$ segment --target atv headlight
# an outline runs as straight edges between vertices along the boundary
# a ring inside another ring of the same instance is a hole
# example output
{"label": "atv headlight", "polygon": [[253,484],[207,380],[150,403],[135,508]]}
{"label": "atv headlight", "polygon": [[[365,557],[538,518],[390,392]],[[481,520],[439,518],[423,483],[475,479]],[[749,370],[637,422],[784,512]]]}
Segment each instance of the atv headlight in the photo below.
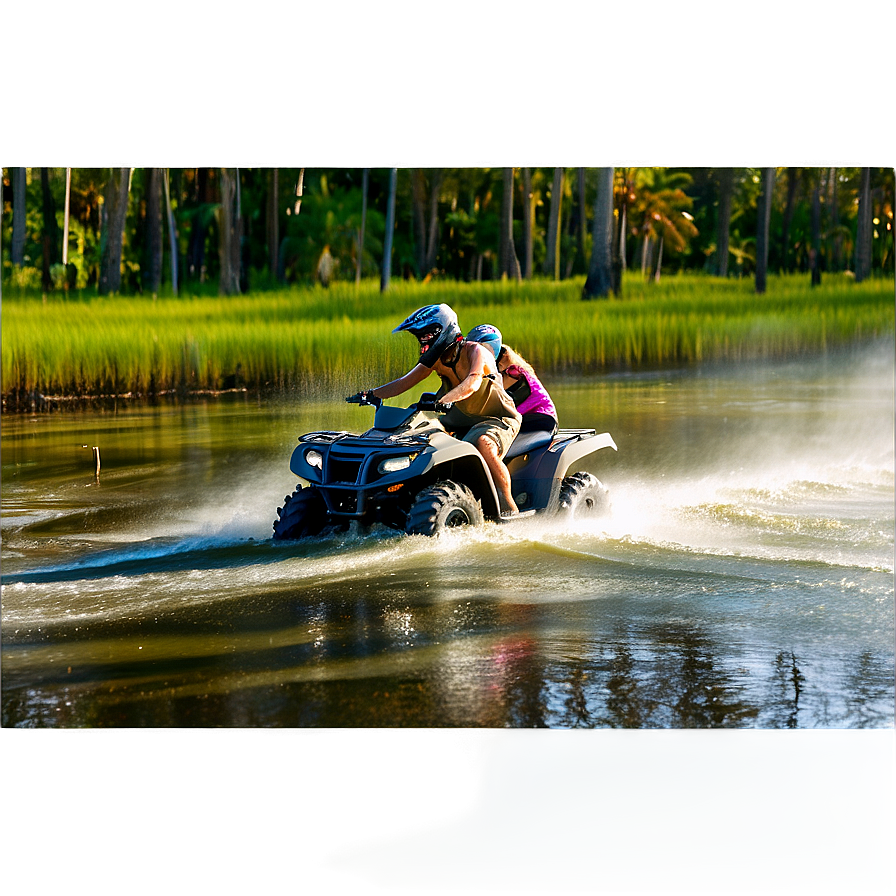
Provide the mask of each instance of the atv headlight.
{"label": "atv headlight", "polygon": [[378,467],[379,473],[384,474],[394,473],[408,468],[411,464],[412,456],[403,456],[389,458],[381,462]]}
{"label": "atv headlight", "polygon": [[305,461],[312,467],[322,469],[322,462],[323,458],[322,453],[314,449],[310,449],[305,452],[304,457]]}

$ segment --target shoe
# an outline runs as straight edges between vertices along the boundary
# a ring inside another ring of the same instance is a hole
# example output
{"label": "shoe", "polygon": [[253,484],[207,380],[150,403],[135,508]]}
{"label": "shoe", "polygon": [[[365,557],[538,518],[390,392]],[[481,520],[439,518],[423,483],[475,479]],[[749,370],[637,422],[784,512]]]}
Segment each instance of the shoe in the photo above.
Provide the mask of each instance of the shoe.
{"label": "shoe", "polygon": [[519,519],[533,516],[537,513],[535,509],[519,511],[505,511],[501,513],[500,519],[501,523],[515,521]]}

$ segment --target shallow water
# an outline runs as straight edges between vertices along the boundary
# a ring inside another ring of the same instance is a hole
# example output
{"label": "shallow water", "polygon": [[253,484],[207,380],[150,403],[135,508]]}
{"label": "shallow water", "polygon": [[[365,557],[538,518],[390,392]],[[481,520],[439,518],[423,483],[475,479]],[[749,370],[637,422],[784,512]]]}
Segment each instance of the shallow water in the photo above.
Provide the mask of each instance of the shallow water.
{"label": "shallow water", "polygon": [[[548,382],[564,425],[610,431],[620,448],[585,463],[611,490],[611,517],[572,526],[538,517],[506,526],[491,524],[433,540],[376,530],[286,544],[269,541],[276,508],[296,483],[287,465],[297,434],[313,429],[365,429],[370,412],[335,400],[260,403],[251,398],[186,406],[2,419],[2,724],[19,727],[148,726],[345,726],[718,728],[880,728],[894,725],[894,370],[892,345],[846,358]],[[93,445],[101,447],[102,472],[94,476]]]}

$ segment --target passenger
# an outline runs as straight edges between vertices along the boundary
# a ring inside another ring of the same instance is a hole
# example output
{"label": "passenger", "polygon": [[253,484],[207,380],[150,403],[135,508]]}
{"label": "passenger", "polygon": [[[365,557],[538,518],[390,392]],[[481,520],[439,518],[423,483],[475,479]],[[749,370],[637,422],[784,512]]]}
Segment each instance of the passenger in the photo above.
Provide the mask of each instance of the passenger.
{"label": "passenger", "polygon": [[511,483],[508,471],[501,459],[510,447],[520,428],[521,417],[512,400],[502,386],[493,354],[475,341],[465,340],[454,311],[446,304],[433,304],[418,309],[392,332],[409,331],[419,340],[420,360],[410,371],[393,381],[361,394],[372,394],[382,399],[394,397],[414,387],[435,371],[441,378],[442,384],[437,394],[440,401],[454,405],[441,420],[448,431],[466,431],[462,439],[473,444],[482,455],[491,474],[501,501],[504,516],[519,512],[511,493]]}
{"label": "passenger", "polygon": [[518,411],[522,415],[521,432],[541,431],[556,432],[558,424],[558,415],[552,399],[528,362],[513,349],[502,342],[502,335],[496,327],[487,324],[476,327],[468,333],[467,339],[476,341],[490,349],[495,356],[497,369],[502,373],[505,390],[513,399]]}

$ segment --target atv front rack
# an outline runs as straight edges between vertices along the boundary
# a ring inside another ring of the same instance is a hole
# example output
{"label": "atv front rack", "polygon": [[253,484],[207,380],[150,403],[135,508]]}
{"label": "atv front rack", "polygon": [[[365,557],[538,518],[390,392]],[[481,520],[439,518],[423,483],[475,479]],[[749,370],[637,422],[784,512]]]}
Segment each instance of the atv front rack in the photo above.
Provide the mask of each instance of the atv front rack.
{"label": "atv front rack", "polygon": [[330,444],[353,434],[347,431],[318,431],[299,436],[299,442],[321,442]]}

